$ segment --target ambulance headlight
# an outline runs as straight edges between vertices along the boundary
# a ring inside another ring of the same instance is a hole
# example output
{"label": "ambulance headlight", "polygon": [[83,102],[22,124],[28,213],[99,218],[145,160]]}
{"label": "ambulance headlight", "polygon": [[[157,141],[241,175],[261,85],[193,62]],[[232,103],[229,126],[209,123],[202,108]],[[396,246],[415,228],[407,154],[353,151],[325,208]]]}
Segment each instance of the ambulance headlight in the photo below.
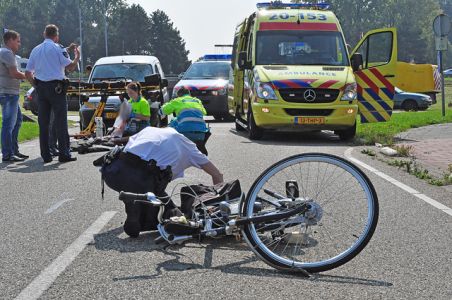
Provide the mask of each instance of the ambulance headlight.
{"label": "ambulance headlight", "polygon": [[273,88],[270,84],[266,83],[264,83],[256,82],[256,92],[258,97],[267,100],[277,100],[277,97],[275,92]]}
{"label": "ambulance headlight", "polygon": [[357,95],[357,87],[356,83],[347,83],[345,87],[343,96],[342,96],[341,100],[348,101],[352,101],[356,99]]}

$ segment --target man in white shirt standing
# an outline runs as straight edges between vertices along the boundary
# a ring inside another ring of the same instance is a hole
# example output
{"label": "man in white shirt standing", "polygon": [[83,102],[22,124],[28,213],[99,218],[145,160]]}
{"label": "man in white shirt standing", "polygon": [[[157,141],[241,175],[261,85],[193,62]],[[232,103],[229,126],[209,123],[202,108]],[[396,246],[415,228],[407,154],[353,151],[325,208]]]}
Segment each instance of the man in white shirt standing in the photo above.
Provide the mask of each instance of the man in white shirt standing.
{"label": "man in white shirt standing", "polygon": [[[172,128],[162,128],[148,127],[128,138],[128,143],[118,157],[109,164],[104,164],[101,170],[102,176],[108,186],[118,192],[123,191],[137,193],[153,192],[157,197],[167,197],[165,190],[168,183],[172,180],[184,176],[184,170],[190,167],[195,167],[201,169],[211,176],[213,184],[223,183],[223,175],[213,163],[203,154],[197,148],[195,144]],[[155,230],[158,223],[157,218],[158,208],[146,204],[145,203],[125,203],[127,218],[124,224],[124,230],[130,237],[137,237],[140,231]],[[166,217],[180,213],[169,197],[166,206]]]}
{"label": "man in white shirt standing", "polygon": [[49,134],[50,112],[53,111],[54,115],[54,126],[56,127],[59,152],[59,162],[63,163],[77,160],[75,157],[71,157],[67,121],[67,109],[65,75],[65,71],[71,72],[75,70],[80,57],[79,49],[74,46],[74,52],[75,58],[71,60],[65,48],[58,44],[59,38],[59,31],[56,25],[51,24],[46,26],[44,33],[45,41],[34,48],[31,53],[27,65],[25,74],[28,80],[37,90],[39,102],[38,117],[38,121],[40,129],[40,147],[41,153],[44,163],[52,162],[52,157],[49,145]]}
{"label": "man in white shirt standing", "polygon": [[22,161],[29,156],[20,153],[18,145],[18,135],[22,120],[22,116],[19,103],[20,80],[25,78],[25,74],[17,70],[17,64],[15,55],[20,48],[21,42],[19,33],[9,30],[3,34],[3,39],[5,47],[0,48],[0,103],[2,110],[2,127],[1,131],[2,159],[3,162],[15,162]]}

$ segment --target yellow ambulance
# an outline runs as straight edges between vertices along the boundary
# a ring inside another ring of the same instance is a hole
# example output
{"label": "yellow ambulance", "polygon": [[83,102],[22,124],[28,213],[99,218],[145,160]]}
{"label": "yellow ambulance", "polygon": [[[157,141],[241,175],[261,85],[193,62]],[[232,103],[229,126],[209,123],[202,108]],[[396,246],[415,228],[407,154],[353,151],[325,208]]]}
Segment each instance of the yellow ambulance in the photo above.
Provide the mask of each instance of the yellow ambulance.
{"label": "yellow ambulance", "polygon": [[233,70],[231,75],[228,102],[229,113],[234,116],[237,130],[248,130],[249,139],[260,139],[266,131],[273,130],[292,131],[306,131],[333,130],[343,141],[355,137],[357,117],[360,113],[362,123],[371,122],[381,122],[389,120],[392,114],[397,53],[397,41],[396,30],[392,28],[371,31],[365,35],[350,55],[338,19],[325,3],[315,4],[287,4],[276,1],[269,3],[257,3],[257,10],[236,27],[231,64]]}

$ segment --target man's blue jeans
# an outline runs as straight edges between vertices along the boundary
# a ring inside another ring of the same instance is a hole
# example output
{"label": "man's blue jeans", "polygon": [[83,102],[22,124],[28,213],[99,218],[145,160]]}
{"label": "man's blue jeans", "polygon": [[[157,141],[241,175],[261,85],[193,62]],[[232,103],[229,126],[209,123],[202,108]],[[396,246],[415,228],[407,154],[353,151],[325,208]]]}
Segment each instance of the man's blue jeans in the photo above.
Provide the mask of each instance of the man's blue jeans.
{"label": "man's blue jeans", "polygon": [[0,94],[0,104],[2,108],[2,118],[1,141],[1,145],[3,158],[7,159],[19,152],[18,145],[18,135],[22,122],[22,116],[19,105],[19,95],[5,94]]}

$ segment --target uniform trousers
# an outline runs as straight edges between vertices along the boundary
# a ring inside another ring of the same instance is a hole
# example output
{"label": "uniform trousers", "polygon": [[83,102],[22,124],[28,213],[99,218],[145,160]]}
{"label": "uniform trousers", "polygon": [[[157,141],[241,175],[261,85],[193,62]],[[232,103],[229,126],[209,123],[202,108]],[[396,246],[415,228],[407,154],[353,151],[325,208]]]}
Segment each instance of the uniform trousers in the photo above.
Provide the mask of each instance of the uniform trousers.
{"label": "uniform trousers", "polygon": [[53,81],[47,82],[39,81],[37,85],[37,90],[39,102],[38,115],[39,130],[40,136],[39,135],[41,156],[45,160],[43,161],[51,160],[52,156],[50,151],[49,138],[49,133],[51,112],[53,109],[54,117],[53,127],[55,128],[58,142],[59,156],[61,158],[67,158],[71,156],[67,120],[67,102],[65,93],[58,94],[55,90],[58,84],[58,81]]}
{"label": "uniform trousers", "polygon": [[[115,159],[109,164],[103,165],[101,169],[102,177],[105,182],[109,187],[118,192],[122,191],[134,193],[141,193],[152,192],[164,202],[166,203],[163,218],[167,219],[172,216],[181,215],[176,206],[168,196],[165,191],[167,185],[171,180],[171,171],[167,170],[161,171],[155,164],[153,167],[133,154],[125,153],[121,153],[120,157]],[[124,226],[124,230],[130,237],[137,237],[141,231],[157,230],[159,208],[143,202],[125,202],[125,209],[127,216]]]}

